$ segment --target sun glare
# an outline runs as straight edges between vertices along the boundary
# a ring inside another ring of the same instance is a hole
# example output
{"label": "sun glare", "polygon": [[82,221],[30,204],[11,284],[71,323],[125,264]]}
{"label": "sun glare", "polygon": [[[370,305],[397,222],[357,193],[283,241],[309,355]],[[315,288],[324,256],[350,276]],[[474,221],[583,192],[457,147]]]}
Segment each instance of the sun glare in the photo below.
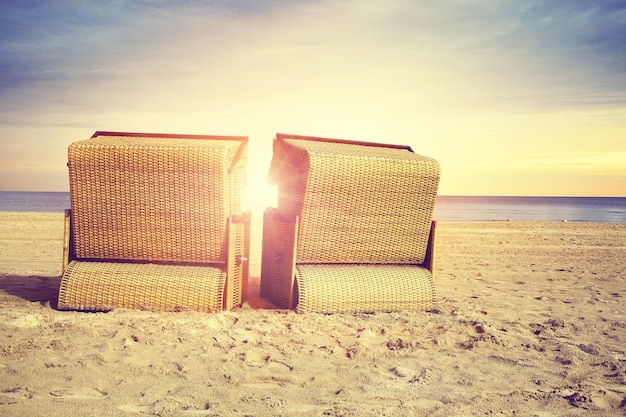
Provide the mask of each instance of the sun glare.
{"label": "sun glare", "polygon": [[242,193],[242,209],[245,211],[250,211],[253,217],[261,217],[267,207],[276,207],[277,195],[277,190],[276,186],[272,186],[267,183],[263,177],[260,182],[255,178],[250,178]]}
{"label": "sun glare", "polygon": [[261,217],[267,207],[276,207],[277,201],[277,191],[276,187],[269,184],[267,180],[271,159],[272,148],[271,141],[267,140],[261,141],[250,141],[246,168],[247,178],[246,185],[242,192],[242,209],[246,211],[250,211],[254,217]]}

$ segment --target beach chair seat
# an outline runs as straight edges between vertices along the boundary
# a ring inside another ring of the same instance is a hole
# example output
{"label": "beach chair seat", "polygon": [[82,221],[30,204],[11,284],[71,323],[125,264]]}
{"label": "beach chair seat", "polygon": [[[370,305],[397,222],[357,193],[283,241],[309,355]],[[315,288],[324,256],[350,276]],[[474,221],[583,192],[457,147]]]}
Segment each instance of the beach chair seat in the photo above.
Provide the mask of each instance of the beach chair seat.
{"label": "beach chair seat", "polygon": [[240,200],[245,181],[247,137],[152,134],[119,132],[97,132],[89,139],[72,143],[68,149],[71,209],[66,212],[66,242],[63,271],[57,308],[98,311],[116,308],[138,308],[154,310],[189,310],[210,311],[228,309],[241,304],[247,288],[250,218],[249,213],[241,213]]}
{"label": "beach chair seat", "polygon": [[366,264],[298,264],[296,268],[296,280],[298,284],[298,310],[305,311],[330,313],[335,312],[367,312],[408,310],[432,307],[435,297],[434,284],[430,271],[424,267],[408,265]]}
{"label": "beach chair seat", "polygon": [[119,307],[139,309],[178,311],[183,310],[214,311],[223,309],[223,297],[226,281],[226,273],[220,267],[142,263],[102,262],[82,261],[71,261],[64,275],[59,298],[61,307],[87,311],[108,310]]}
{"label": "beach chair seat", "polygon": [[274,141],[274,152],[269,175],[270,181],[278,185],[278,207],[266,210],[264,218],[261,295],[278,306],[303,311],[382,311],[430,308],[434,302],[433,266],[434,226],[432,219],[440,174],[439,164],[435,160],[417,154],[405,146],[279,134]]}

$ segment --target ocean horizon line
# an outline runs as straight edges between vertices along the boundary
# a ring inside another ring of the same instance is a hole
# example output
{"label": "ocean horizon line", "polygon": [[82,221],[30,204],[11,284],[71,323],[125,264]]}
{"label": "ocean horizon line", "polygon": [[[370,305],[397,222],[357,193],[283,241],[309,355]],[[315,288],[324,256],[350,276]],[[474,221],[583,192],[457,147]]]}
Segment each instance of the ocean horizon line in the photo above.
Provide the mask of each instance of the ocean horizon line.
{"label": "ocean horizon line", "polygon": [[[507,196],[437,195],[433,219],[439,221],[467,222],[478,221],[553,221],[615,223],[626,223],[626,197],[596,196]],[[0,191],[0,212],[62,212],[70,207],[70,191]],[[264,210],[259,208],[253,209],[244,204],[243,209],[253,211],[258,214]]]}
{"label": "ocean horizon line", "polygon": [[[621,196],[593,195],[532,195],[494,194],[438,194],[437,197],[456,197],[461,198],[465,197],[476,198],[498,198],[502,197],[519,198],[626,198],[626,195]],[[64,191],[54,191],[46,190],[42,191],[30,190],[0,190],[0,193],[56,193],[60,194],[64,193],[69,194],[70,190]]]}

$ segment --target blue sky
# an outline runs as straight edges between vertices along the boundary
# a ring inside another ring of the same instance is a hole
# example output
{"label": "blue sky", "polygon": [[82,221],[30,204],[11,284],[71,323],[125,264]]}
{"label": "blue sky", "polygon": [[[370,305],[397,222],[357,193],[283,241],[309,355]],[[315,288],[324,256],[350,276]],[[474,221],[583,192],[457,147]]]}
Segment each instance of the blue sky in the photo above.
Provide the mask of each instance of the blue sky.
{"label": "blue sky", "polygon": [[408,144],[417,152],[437,158],[442,165],[441,194],[520,195],[626,195],[626,4],[622,1],[516,1],[512,0],[382,1],[115,1],[99,2],[61,1],[3,1],[0,6],[0,190],[67,190],[66,149],[71,142],[89,137],[95,130],[246,135],[250,137],[250,201],[265,201],[269,191],[264,182],[275,132]]}

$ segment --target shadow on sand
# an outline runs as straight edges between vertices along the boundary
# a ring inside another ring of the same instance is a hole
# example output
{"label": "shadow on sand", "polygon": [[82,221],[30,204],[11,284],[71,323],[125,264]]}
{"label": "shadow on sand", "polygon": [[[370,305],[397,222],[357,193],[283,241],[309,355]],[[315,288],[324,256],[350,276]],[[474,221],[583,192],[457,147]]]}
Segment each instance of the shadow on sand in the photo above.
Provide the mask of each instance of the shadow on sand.
{"label": "shadow on sand", "polygon": [[30,302],[37,302],[43,305],[48,304],[55,309],[57,308],[58,295],[61,277],[24,276],[8,275],[0,274],[0,291],[23,299]]}

